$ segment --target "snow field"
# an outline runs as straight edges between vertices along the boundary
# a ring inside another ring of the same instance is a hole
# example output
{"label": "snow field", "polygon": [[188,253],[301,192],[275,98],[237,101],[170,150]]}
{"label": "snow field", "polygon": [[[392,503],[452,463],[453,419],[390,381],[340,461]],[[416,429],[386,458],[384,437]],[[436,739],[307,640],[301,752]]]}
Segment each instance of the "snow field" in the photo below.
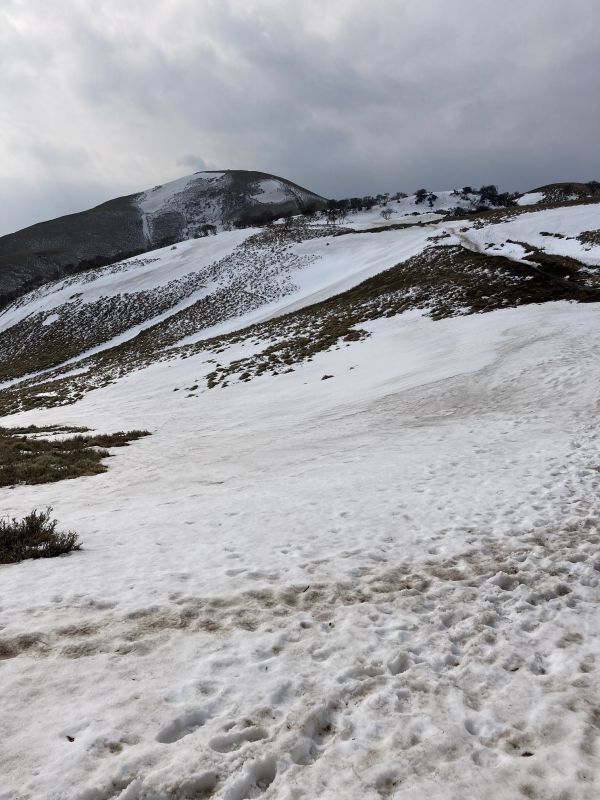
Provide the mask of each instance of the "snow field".
{"label": "snow field", "polygon": [[[468,223],[455,223],[447,225],[447,230],[459,236],[464,244],[480,251],[495,252],[522,260],[527,258],[524,248],[514,242],[525,242],[553,254],[572,257],[586,264],[600,266],[600,246],[583,247],[577,236],[584,231],[600,229],[600,203],[558,208],[521,214],[513,219],[475,229]],[[552,235],[542,235],[549,232],[561,234],[563,238]],[[460,227],[469,227],[468,231],[460,234]],[[496,250],[486,249],[486,245],[496,245]]]}
{"label": "snow field", "polygon": [[530,192],[523,195],[516,201],[519,206],[534,205],[543,202],[545,198],[545,192]]}
{"label": "snow field", "polygon": [[414,312],[369,324],[371,338],[315,357],[292,373],[205,392],[190,389],[211,368],[209,351],[185,360],[156,364],[63,408],[21,414],[5,422],[89,424],[102,431],[146,426],[154,434],[116,453],[105,474],[58,484],[2,490],[2,508],[16,516],[51,503],[62,525],[79,530],[86,549],[65,558],[2,567],[0,587],[3,706],[0,735],[4,776],[0,798],[160,800],[164,798],[453,798],[457,797],[591,799],[597,796],[598,666],[598,522],[600,440],[595,423],[600,326],[595,306],[557,303],[434,322]]}
{"label": "snow field", "polygon": [[256,228],[221,233],[217,236],[182,242],[122,261],[117,264],[48,284],[29,294],[27,304],[18,301],[0,313],[0,330],[6,330],[27,316],[47,311],[46,325],[55,315],[51,311],[72,300],[74,295],[86,303],[92,303],[101,298],[158,288],[165,285],[171,281],[202,270],[228,255],[252,233],[256,233]]}
{"label": "snow field", "polygon": [[259,181],[258,190],[252,197],[259,202],[266,204],[283,202],[289,198],[289,188],[277,180],[273,179]]}

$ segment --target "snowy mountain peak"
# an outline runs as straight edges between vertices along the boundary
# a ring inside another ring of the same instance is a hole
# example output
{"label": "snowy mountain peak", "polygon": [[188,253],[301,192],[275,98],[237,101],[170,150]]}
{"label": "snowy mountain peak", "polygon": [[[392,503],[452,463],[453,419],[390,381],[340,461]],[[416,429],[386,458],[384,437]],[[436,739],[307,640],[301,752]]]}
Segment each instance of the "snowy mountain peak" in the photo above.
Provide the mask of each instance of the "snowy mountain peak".
{"label": "snowy mountain peak", "polygon": [[114,199],[92,209],[38,224],[0,238],[0,307],[26,291],[57,277],[112,262],[176,242],[208,235],[221,230],[264,223],[281,216],[300,213],[308,208],[322,208],[327,204],[324,198],[287,180],[266,173],[240,170],[195,173],[133,195]]}
{"label": "snowy mountain peak", "polygon": [[304,210],[310,204],[323,207],[324,199],[281,178],[266,174],[240,171],[207,171],[195,173],[153,188],[138,195],[136,201],[142,215],[144,235],[149,244],[161,244],[172,238],[179,241],[198,237],[247,222],[263,223],[279,216]]}

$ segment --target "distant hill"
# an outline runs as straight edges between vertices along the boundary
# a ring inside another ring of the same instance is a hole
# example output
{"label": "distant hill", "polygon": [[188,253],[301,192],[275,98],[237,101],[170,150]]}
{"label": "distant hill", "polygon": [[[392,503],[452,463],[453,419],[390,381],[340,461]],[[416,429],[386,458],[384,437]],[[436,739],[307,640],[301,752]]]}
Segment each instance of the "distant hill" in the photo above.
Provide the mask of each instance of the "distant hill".
{"label": "distant hill", "polygon": [[266,173],[228,169],[222,172],[200,172],[137,194],[116,198],[89,210],[40,223],[0,238],[0,307],[29,290],[51,280],[92,267],[106,264],[179,241],[200,237],[229,227],[263,224],[275,218],[301,212],[311,207],[321,209],[327,204],[325,199],[289,181]]}
{"label": "distant hill", "polygon": [[[190,228],[174,228],[176,235],[187,240],[50,282],[16,299],[0,312],[0,408],[15,411],[34,403],[55,404],[151,363],[210,345],[218,353],[240,330],[252,345],[241,370],[240,352],[211,378],[210,384],[248,379],[264,370],[286,370],[323,349],[363,336],[358,327],[369,320],[397,315],[414,308],[437,318],[558,300],[599,301],[600,280],[600,234],[596,199],[537,205],[539,192],[519,199],[533,205],[471,209],[481,201],[477,193],[438,192],[431,205],[411,196],[348,213],[331,223],[329,209],[258,227],[219,231],[217,235],[195,239]],[[185,203],[185,189],[176,183],[136,197],[146,240],[165,235],[165,225]],[[191,218],[221,221],[225,216],[212,199]],[[281,184],[266,178],[260,185],[273,209]],[[260,357],[254,351],[263,338],[265,350]],[[451,209],[458,202],[466,204],[461,213]]]}

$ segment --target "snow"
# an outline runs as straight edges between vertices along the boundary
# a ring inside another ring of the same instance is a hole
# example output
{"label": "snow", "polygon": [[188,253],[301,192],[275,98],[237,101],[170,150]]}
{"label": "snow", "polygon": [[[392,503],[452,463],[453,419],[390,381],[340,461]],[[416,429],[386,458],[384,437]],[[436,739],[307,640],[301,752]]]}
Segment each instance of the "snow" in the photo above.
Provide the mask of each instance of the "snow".
{"label": "snow", "polygon": [[[335,235],[310,240],[291,246],[291,253],[300,256],[309,256],[313,259],[292,273],[295,290],[270,303],[265,303],[256,310],[242,316],[238,316],[212,327],[201,330],[181,340],[178,345],[187,344],[230,332],[301,308],[335,295],[350,288],[388,268],[419,253],[429,244],[428,239],[433,233],[431,228],[414,226],[401,231],[393,230],[370,233]],[[455,239],[449,238],[445,243],[453,243]]]}
{"label": "snow", "polygon": [[282,182],[275,179],[266,179],[259,182],[258,187],[258,191],[253,194],[252,198],[257,201],[264,204],[281,203],[290,198],[290,193],[289,188],[285,186]]}
{"label": "snow", "polygon": [[[598,624],[600,437],[596,423],[600,319],[596,306],[562,302],[433,321],[417,311],[360,324],[371,336],[318,355],[290,372],[208,391],[203,379],[215,366],[257,353],[265,342],[242,340],[224,350],[156,363],[87,394],[74,405],[17,414],[1,423],[83,425],[105,432],[147,427],[153,434],[113,453],[105,474],[52,484],[0,489],[2,513],[16,516],[51,505],[62,526],[79,532],[85,549],[66,557],[0,566],[0,764],[0,800],[187,800],[192,797],[351,800],[539,797],[596,800],[600,768],[596,749],[600,652]],[[598,265],[600,247],[581,247],[577,234],[598,228],[598,204],[529,212],[483,227],[425,212],[413,227],[384,227],[413,220],[396,210],[388,224],[378,208],[347,217],[355,232],[295,242],[284,251],[260,249],[260,267],[269,275],[282,273],[282,295],[250,312],[198,331],[179,343],[198,341],[293,311],[336,294],[422,251],[435,241],[526,260],[528,244]],[[39,312],[52,325],[62,304],[163,287],[229,257],[254,229],[185,242],[41,288],[0,314],[0,330]],[[210,283],[185,296],[177,305],[65,363],[113,346],[215,290]],[[257,252],[251,248],[221,278],[250,277]],[[163,203],[184,190],[161,187]]]}
{"label": "snow", "polygon": [[[209,797],[237,800],[249,797],[345,800],[549,797],[596,798],[599,766],[593,742],[600,650],[595,604],[600,583],[597,564],[600,440],[595,419],[600,319],[595,306],[556,302],[434,322],[414,312],[370,323],[371,338],[319,355],[291,373],[190,395],[188,389],[212,368],[210,351],[181,361],[158,363],[87,395],[73,406],[18,415],[2,423],[86,424],[102,431],[147,427],[154,434],[114,453],[105,474],[54,484],[1,490],[3,511],[14,516],[51,504],[60,523],[81,533],[85,550],[65,557],[0,567],[0,637],[3,713],[0,718],[1,800],[109,800]],[[328,245],[319,266],[333,275],[347,254],[349,238]]]}
{"label": "snow", "polygon": [[[171,208],[176,208],[181,201],[181,197],[191,185],[203,184],[210,185],[222,179],[226,173],[220,172],[199,172],[190,176],[186,176],[156,187],[143,193],[136,199],[142,215],[143,232],[146,240],[151,241],[152,235],[152,220],[153,216]],[[210,217],[218,218],[218,207],[215,203]]]}
{"label": "snow", "polygon": [[[526,252],[517,242],[524,242],[544,250],[549,253],[572,257],[583,263],[595,266],[600,265],[600,246],[596,245],[583,248],[577,237],[582,231],[597,230],[600,226],[600,204],[592,204],[562,207],[534,212],[524,213],[495,225],[486,225],[480,228],[473,227],[472,223],[457,223],[446,225],[447,230],[458,236],[463,244],[478,250],[495,251],[485,245],[495,245],[497,251],[508,257],[516,255],[520,260]],[[563,237],[542,235],[549,232]],[[468,231],[460,231],[467,226]]]}
{"label": "snow", "polygon": [[310,254],[315,255],[319,258],[293,277],[299,288],[297,293],[285,297],[280,304],[278,313],[286,313],[327,298],[346,290],[379,273],[421,252],[429,244],[428,239],[434,232],[431,228],[416,226],[400,231],[386,230],[376,233],[349,234],[310,240],[295,246],[292,251],[299,255]]}
{"label": "snow", "polygon": [[391,201],[388,206],[399,214],[411,214],[415,212],[422,214],[433,213],[441,211],[447,211],[456,208],[466,208],[470,207],[472,199],[476,196],[471,194],[467,200],[458,195],[452,190],[440,190],[431,193],[437,197],[433,202],[433,206],[430,206],[428,201],[417,203],[415,195],[411,195],[398,201]]}
{"label": "snow", "polygon": [[376,206],[371,209],[348,214],[345,220],[341,223],[342,227],[349,228],[360,231],[371,228],[383,228],[400,223],[410,225],[433,222],[444,218],[441,214],[433,213],[426,204],[417,207],[417,212],[405,211],[399,208],[395,207],[395,203],[390,203],[388,207],[393,213],[388,221],[380,215],[385,206]]}
{"label": "snow", "polygon": [[[397,200],[390,199],[386,205],[376,205],[369,209],[353,213],[349,213],[343,222],[343,226],[358,230],[362,230],[373,227],[383,227],[399,223],[412,224],[416,222],[425,223],[442,220],[445,213],[457,209],[472,209],[473,204],[478,205],[480,201],[479,195],[471,194],[465,198],[453,190],[440,191],[432,192],[436,197],[431,207],[427,200],[418,203],[414,194]],[[382,215],[383,210],[390,212],[390,217],[387,221]]]}
{"label": "snow", "polygon": [[228,255],[249,236],[257,231],[251,228],[221,233],[217,236],[212,236],[186,241],[137,256],[95,271],[48,284],[28,295],[27,302],[18,301],[0,313],[0,330],[6,330],[27,316],[49,311],[76,299],[84,303],[92,303],[101,298],[153,289],[166,285],[171,281],[202,270]]}
{"label": "snow", "polygon": [[178,179],[156,187],[143,193],[138,200],[139,207],[145,215],[150,215],[162,210],[167,206],[169,206],[177,196],[185,191],[191,184],[202,183],[211,183],[217,181],[222,178],[225,173],[213,172],[205,173],[201,172]]}
{"label": "snow", "polygon": [[522,206],[530,205],[534,205],[543,202],[545,198],[545,192],[530,192],[523,195],[517,199],[517,205]]}
{"label": "snow", "polygon": [[[208,285],[192,293],[166,311],[129,328],[124,332],[110,338],[100,344],[83,351],[79,354],[61,362],[61,367],[68,367],[101,352],[119,345],[134,338],[143,331],[154,326],[174,314],[191,306],[199,300],[209,295],[216,288],[213,283]],[[42,376],[53,371],[54,367],[31,373],[15,378],[0,382],[0,389],[7,388],[23,381]],[[75,368],[59,374],[55,379],[61,379],[65,377],[83,373],[87,371],[88,367],[83,368]]]}
{"label": "snow", "polygon": [[57,314],[50,314],[43,320],[42,325],[47,326],[51,325],[59,319],[59,315]]}

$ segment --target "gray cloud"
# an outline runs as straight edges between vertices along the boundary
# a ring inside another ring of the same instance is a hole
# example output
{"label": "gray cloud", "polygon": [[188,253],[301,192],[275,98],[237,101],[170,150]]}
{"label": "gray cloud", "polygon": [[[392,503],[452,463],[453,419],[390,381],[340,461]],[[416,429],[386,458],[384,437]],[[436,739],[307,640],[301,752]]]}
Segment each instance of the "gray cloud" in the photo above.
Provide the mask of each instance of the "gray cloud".
{"label": "gray cloud", "polygon": [[182,157],[177,160],[177,165],[183,167],[191,168],[195,171],[203,171],[209,168],[208,167],[204,159],[198,156],[191,154],[189,154]]}
{"label": "gray cloud", "polygon": [[600,9],[596,0],[506,0],[501,4],[493,0],[388,0],[285,3],[276,0],[164,0],[156,4],[137,0],[52,0],[3,0],[0,21],[0,233],[125,193],[136,191],[205,167],[258,169],[283,175],[328,196],[494,182],[505,189],[525,189],[553,180],[599,178],[600,50],[597,43]]}

